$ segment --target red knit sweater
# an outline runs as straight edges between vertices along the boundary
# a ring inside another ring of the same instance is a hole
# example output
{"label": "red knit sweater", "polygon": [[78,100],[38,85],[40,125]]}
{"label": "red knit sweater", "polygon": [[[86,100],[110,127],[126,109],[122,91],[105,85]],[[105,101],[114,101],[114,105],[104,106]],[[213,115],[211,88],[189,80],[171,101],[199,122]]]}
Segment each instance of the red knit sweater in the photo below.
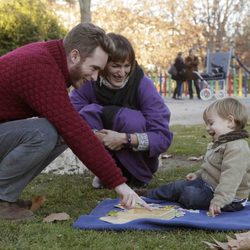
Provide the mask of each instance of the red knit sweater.
{"label": "red knit sweater", "polygon": [[33,43],[17,49],[1,57],[0,58],[0,123],[37,116],[47,118],[54,126],[70,148],[85,165],[109,188],[113,188],[120,184],[124,183],[126,180],[121,174],[120,170],[84,120],[78,114],[71,104],[68,95],[67,89],[70,85],[70,80],[67,65],[66,57],[63,46],[62,40],[54,41]]}

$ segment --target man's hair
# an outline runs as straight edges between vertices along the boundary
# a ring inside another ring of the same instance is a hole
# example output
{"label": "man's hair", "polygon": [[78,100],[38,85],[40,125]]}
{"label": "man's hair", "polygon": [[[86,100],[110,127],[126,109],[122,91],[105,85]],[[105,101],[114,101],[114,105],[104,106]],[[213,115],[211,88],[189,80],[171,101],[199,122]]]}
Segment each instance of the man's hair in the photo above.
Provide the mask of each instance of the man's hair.
{"label": "man's hair", "polygon": [[92,54],[96,48],[100,46],[108,55],[114,51],[114,45],[111,38],[106,34],[104,30],[97,26],[91,23],[79,23],[79,24],[74,27],[74,28],[70,30],[63,40],[63,45],[67,56],[74,49],[78,50],[82,59],[84,59]]}
{"label": "man's hair", "polygon": [[206,123],[207,121],[207,117],[210,112],[215,111],[216,111],[221,118],[226,119],[227,119],[230,114],[234,117],[235,125],[236,125],[235,130],[243,129],[247,123],[248,117],[247,110],[245,106],[241,104],[238,100],[229,97],[229,98],[220,99],[216,101],[211,104],[204,110],[203,114],[203,118]]}

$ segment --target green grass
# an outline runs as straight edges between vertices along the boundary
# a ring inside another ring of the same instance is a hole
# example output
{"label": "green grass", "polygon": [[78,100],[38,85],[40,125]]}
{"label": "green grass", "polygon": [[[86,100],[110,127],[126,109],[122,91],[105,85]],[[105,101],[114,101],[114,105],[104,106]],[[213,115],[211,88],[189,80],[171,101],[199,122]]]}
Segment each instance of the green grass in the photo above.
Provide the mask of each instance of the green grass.
{"label": "green grass", "polygon": [[206,150],[207,144],[210,140],[210,138],[206,131],[205,126],[198,125],[196,126],[192,126],[176,125],[171,128],[174,134],[174,140],[170,147],[168,151],[170,154],[187,156],[194,155],[203,155]]}
{"label": "green grass", "polygon": [[[106,189],[100,190],[94,190],[91,186],[92,174],[65,176],[59,176],[42,174],[32,181],[24,191],[22,198],[29,198],[33,196],[42,195],[46,196],[46,201],[44,205],[36,214],[36,220],[28,222],[20,222],[0,221],[0,250],[19,249],[33,249],[37,250],[44,249],[77,249],[167,249],[173,250],[178,249],[192,250],[209,249],[202,241],[210,241],[214,238],[220,241],[226,241],[226,234],[233,236],[233,232],[212,232],[201,230],[190,230],[186,229],[174,230],[167,232],[153,232],[131,231],[120,232],[88,231],[76,230],[72,229],[72,224],[80,215],[89,213],[98,203],[106,198],[116,198],[115,192]],[[177,155],[197,155],[204,154],[209,139],[206,135],[204,126],[173,126],[171,129],[175,132],[175,137],[169,153]],[[169,170],[159,170],[149,187],[155,187],[163,183],[184,177],[189,172],[195,170],[198,166],[194,166],[189,168],[181,168]],[[42,219],[49,214],[58,212],[65,212],[69,214],[71,218],[68,222],[43,223]]]}

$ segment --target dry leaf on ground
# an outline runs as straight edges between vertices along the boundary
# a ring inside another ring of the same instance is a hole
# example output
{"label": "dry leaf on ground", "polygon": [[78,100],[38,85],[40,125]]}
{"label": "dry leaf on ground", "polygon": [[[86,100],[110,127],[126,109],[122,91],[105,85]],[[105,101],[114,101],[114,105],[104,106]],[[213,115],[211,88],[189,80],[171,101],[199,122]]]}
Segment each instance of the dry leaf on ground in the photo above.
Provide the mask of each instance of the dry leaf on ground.
{"label": "dry leaf on ground", "polygon": [[53,213],[49,215],[43,219],[43,222],[47,222],[60,221],[69,220],[70,218],[70,217],[67,213],[63,212],[61,213]]}
{"label": "dry leaf on ground", "polygon": [[199,161],[203,159],[203,156],[202,155],[198,157],[189,157],[188,160],[191,161]]}
{"label": "dry leaf on ground", "polygon": [[40,208],[44,203],[45,201],[45,197],[43,196],[37,196],[32,199],[32,204],[30,209],[33,213],[34,212]]}
{"label": "dry leaf on ground", "polygon": [[229,250],[233,250],[231,249],[238,250],[250,250],[250,231],[247,232],[238,234],[235,234],[236,238],[237,239],[234,239],[228,236],[227,237],[228,242],[224,243],[217,241],[214,239],[213,239],[215,243],[212,243],[203,241],[203,243],[207,244],[210,248],[210,249]]}
{"label": "dry leaf on ground", "polygon": [[164,159],[172,158],[174,156],[167,154],[163,154],[162,153],[161,158]]}

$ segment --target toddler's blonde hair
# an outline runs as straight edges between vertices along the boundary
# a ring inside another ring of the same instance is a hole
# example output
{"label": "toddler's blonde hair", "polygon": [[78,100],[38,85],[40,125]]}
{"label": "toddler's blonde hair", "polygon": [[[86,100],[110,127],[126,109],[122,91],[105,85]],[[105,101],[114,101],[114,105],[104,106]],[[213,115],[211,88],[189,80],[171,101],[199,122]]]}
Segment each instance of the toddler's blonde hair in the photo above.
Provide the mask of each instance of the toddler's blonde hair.
{"label": "toddler's blonde hair", "polygon": [[225,98],[217,100],[211,104],[204,110],[203,114],[203,118],[206,124],[208,122],[207,119],[209,113],[213,111],[216,111],[221,118],[226,119],[227,119],[229,115],[233,116],[236,125],[235,130],[239,130],[244,128],[247,124],[248,116],[246,107],[237,100],[233,98],[229,97],[230,98]]}

